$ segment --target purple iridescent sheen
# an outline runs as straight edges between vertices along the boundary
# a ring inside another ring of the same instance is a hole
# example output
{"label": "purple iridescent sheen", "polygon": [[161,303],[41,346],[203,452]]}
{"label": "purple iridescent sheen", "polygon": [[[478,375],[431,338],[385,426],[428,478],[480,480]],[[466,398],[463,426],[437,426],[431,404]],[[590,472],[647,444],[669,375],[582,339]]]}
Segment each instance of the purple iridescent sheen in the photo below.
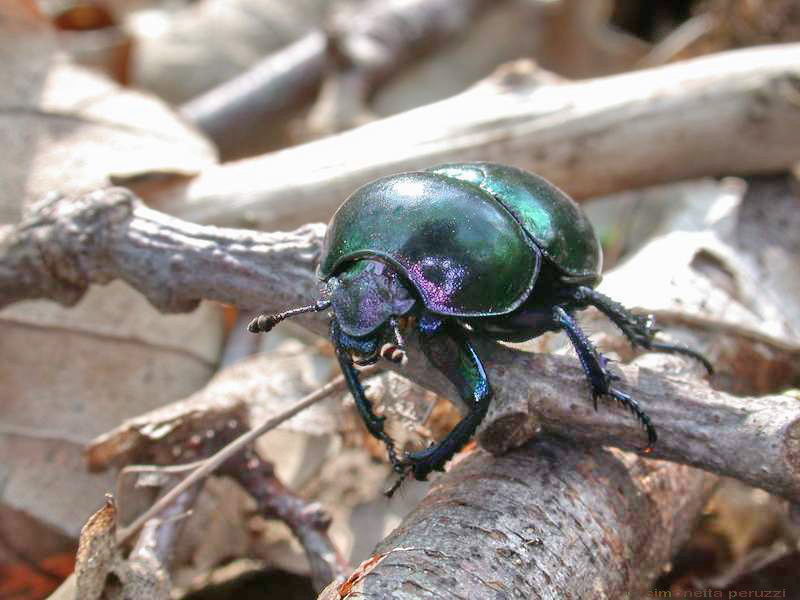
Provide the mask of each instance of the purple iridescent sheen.
{"label": "purple iridescent sheen", "polygon": [[328,286],[331,295],[332,307],[341,328],[348,335],[358,337],[370,334],[387,321],[391,315],[400,316],[405,315],[413,308],[415,301],[397,272],[380,261],[365,259],[357,262],[352,267],[329,279]]}

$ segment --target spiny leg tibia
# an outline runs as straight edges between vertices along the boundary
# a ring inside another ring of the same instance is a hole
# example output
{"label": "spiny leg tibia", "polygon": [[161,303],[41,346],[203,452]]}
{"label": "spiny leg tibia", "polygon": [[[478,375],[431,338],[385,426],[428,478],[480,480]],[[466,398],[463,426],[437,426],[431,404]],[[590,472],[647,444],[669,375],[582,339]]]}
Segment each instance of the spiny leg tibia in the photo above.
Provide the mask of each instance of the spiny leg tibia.
{"label": "spiny leg tibia", "polygon": [[605,395],[614,399],[627,409],[640,421],[648,436],[648,446],[644,451],[650,451],[657,440],[657,435],[651,420],[641,407],[638,402],[626,394],[614,388],[611,383],[619,379],[607,370],[607,361],[596,349],[585,334],[580,328],[572,315],[564,307],[556,306],[554,310],[554,318],[568,336],[576,351],[582,367],[591,387],[592,396],[596,409],[598,397]]}
{"label": "spiny leg tibia", "polygon": [[[339,364],[357,408],[370,434],[385,444],[389,458],[394,470],[399,473],[403,473],[405,469],[397,455],[394,441],[384,430],[385,417],[375,415],[370,402],[365,393],[362,385],[358,377],[358,372],[355,368],[349,351],[354,340],[344,335],[335,319],[332,319],[330,327],[330,335],[334,345]],[[355,348],[364,352],[363,348]]]}
{"label": "spiny leg tibia", "polygon": [[576,289],[576,301],[580,307],[594,306],[609,318],[623,333],[634,346],[639,346],[650,351],[683,355],[696,360],[702,364],[711,375],[714,371],[713,366],[707,358],[700,353],[687,347],[656,341],[655,336],[659,329],[655,327],[653,318],[649,315],[645,316],[635,315],[621,304],[593,289],[586,286],[581,286]]}

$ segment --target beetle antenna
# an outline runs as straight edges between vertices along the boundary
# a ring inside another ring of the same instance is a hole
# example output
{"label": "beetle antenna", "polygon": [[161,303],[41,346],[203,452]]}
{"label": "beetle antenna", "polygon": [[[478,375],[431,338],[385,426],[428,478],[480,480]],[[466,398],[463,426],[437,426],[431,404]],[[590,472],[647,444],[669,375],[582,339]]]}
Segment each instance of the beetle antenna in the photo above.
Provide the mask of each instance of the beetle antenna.
{"label": "beetle antenna", "polygon": [[312,312],[319,312],[328,308],[331,304],[330,300],[320,300],[314,304],[289,310],[274,314],[262,314],[251,320],[247,327],[249,331],[253,333],[268,332],[276,325],[280,322],[288,318],[301,314]]}

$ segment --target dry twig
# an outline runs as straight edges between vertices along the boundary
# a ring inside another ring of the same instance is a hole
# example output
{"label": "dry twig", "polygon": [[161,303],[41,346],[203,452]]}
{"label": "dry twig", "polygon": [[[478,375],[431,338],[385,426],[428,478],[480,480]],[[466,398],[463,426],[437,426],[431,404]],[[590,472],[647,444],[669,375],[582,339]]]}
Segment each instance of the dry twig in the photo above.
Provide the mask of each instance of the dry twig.
{"label": "dry twig", "polygon": [[484,0],[434,0],[392,1],[379,0],[360,7],[358,13],[339,19],[325,31],[312,31],[288,46],[265,58],[241,75],[184,104],[181,109],[182,114],[197,125],[216,143],[223,157],[229,159],[262,151],[290,112],[310,101],[319,88],[327,70],[329,79],[325,96],[335,95],[334,107],[326,99],[326,122],[331,125],[363,110],[363,104],[380,84],[419,56],[433,50],[465,29],[466,24],[491,3]]}
{"label": "dry twig", "polygon": [[327,220],[335,208],[357,187],[379,176],[453,160],[488,160],[523,167],[543,175],[576,197],[582,198],[691,177],[785,171],[800,155],[800,104],[797,100],[800,77],[800,45],[794,44],[728,52],[651,69],[607,77],[565,83],[525,61],[501,68],[495,75],[460,95],[308,144],[207,170],[181,188],[150,198],[168,212],[191,221],[240,226],[257,225],[266,230],[285,229],[316,220]]}
{"label": "dry twig", "polygon": [[[271,312],[302,303],[316,294],[312,272],[321,242],[322,226],[309,226],[292,233],[263,233],[200,226],[182,222],[142,206],[129,191],[113,189],[75,198],[66,198],[37,207],[37,211],[0,241],[0,305],[25,298],[48,297],[65,303],[74,302],[88,285],[119,277],[137,288],[162,310],[190,310],[202,297],[233,303],[248,311],[257,307]],[[800,406],[784,397],[740,399],[711,389],[696,380],[662,376],[647,369],[629,366],[621,367],[627,391],[638,398],[657,423],[662,436],[654,456],[698,466],[716,473],[732,476],[794,500],[800,500],[800,478],[797,446]],[[480,439],[496,449],[492,433],[513,419],[516,431],[531,436],[539,424],[583,440],[634,449],[642,447],[642,435],[633,419],[615,410],[592,411],[590,402],[572,400],[586,396],[583,378],[573,358],[526,353],[486,343],[483,349],[497,398]],[[716,323],[727,344],[740,339],[795,362],[799,354],[797,345],[758,331],[758,325]],[[413,354],[404,375],[453,399],[454,393],[442,376]],[[326,332],[325,318],[312,316],[300,321],[322,336]],[[716,296],[728,311],[738,302],[726,296]],[[684,245],[686,261],[702,250]],[[722,307],[708,302],[705,314],[714,315]],[[702,328],[703,313],[694,320]],[[513,439],[521,443],[524,439],[518,432]],[[720,444],[735,444],[733,452]]]}
{"label": "dry twig", "polygon": [[[129,525],[118,532],[117,539],[120,544],[131,538],[146,522],[160,514],[166,507],[170,505],[184,492],[194,485],[207,477],[261,436],[315,403],[335,393],[346,390],[346,385],[344,377],[340,376],[318,390],[310,394],[279,414],[266,420],[261,424],[241,435],[218,451],[212,456],[205,460],[184,479],[172,488],[155,503]],[[365,371],[365,377],[378,370],[376,367]],[[259,493],[261,503],[266,502],[263,493]]]}

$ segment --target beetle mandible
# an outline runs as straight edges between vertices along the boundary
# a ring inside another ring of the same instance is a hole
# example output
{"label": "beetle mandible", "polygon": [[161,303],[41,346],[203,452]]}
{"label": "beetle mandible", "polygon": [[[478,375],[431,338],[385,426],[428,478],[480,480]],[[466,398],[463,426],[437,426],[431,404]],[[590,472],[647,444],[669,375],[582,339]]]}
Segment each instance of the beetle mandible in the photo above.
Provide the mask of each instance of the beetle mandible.
{"label": "beetle mandible", "polygon": [[[713,366],[698,351],[656,340],[653,318],[637,315],[594,289],[601,279],[602,252],[597,236],[582,209],[566,194],[544,179],[521,169],[491,163],[455,163],[381,178],[357,189],[336,211],[326,232],[318,273],[323,289],[322,299],[311,305],[253,319],[248,327],[251,332],[266,332],[283,319],[303,313],[331,309],[330,335],[341,369],[369,432],[385,443],[394,469],[403,476],[409,473],[424,481],[432,470],[439,470],[471,438],[487,411],[493,393],[483,365],[470,337],[476,335],[509,342],[529,340],[546,332],[563,330],[573,345],[589,383],[596,409],[598,397],[609,396],[631,411],[644,427],[650,449],[658,438],[654,426],[637,401],[615,387],[607,363],[575,321],[574,312],[593,305],[614,322],[633,345],[652,351],[682,354],[700,361],[711,374]],[[355,365],[373,364],[380,356],[399,363],[404,359],[402,325],[416,327],[423,353],[453,383],[470,411],[441,442],[398,459],[392,439],[384,431],[383,418],[375,415],[359,381]]]}

